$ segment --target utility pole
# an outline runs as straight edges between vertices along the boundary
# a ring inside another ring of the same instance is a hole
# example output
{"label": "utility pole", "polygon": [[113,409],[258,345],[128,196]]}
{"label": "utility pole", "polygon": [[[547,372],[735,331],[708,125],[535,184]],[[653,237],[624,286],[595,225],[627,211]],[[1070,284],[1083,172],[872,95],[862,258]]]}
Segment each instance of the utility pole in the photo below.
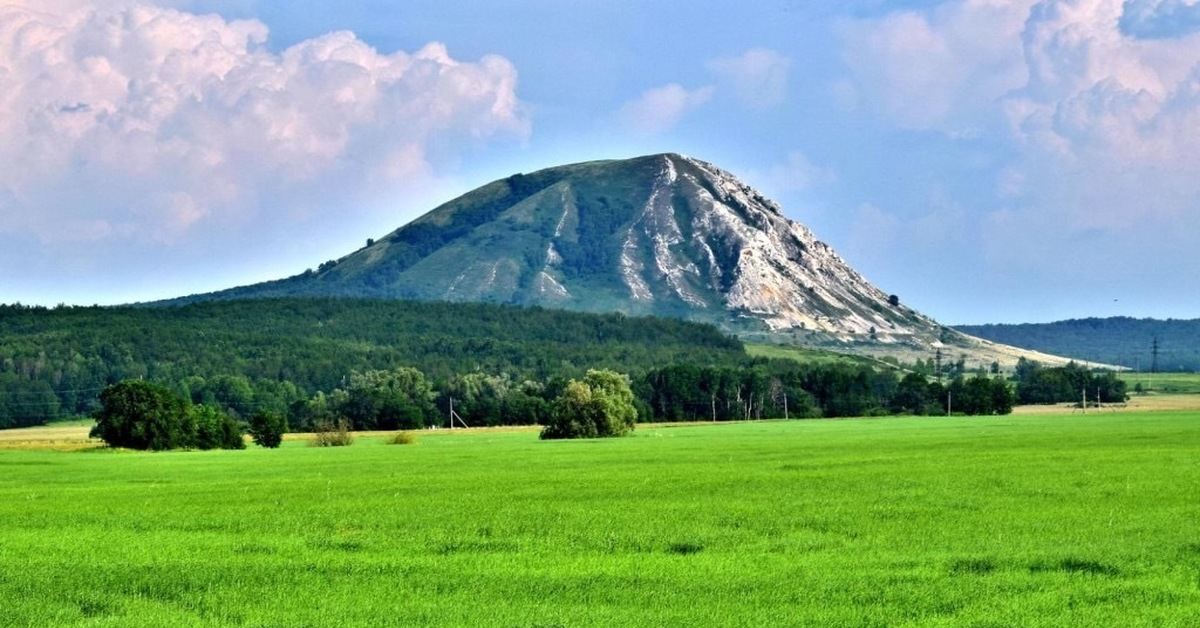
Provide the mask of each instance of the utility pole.
{"label": "utility pole", "polygon": [[1152,373],[1156,373],[1158,369],[1159,339],[1154,335],[1152,345],[1152,362],[1150,372]]}
{"label": "utility pole", "polygon": [[449,428],[454,430],[454,423],[456,418],[463,428],[469,427],[461,417],[453,410],[453,398],[450,396],[449,403]]}

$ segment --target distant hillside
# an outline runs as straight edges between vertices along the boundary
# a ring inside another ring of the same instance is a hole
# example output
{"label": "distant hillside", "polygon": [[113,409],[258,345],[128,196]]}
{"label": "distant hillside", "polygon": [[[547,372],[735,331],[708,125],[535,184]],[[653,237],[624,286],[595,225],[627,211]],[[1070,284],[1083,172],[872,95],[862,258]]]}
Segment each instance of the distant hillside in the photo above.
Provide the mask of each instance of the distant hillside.
{"label": "distant hillside", "polygon": [[[1200,320],[1176,320],[1136,319],[1127,317],[1077,319],[1041,324],[1000,324],[955,326],[959,331],[995,342],[1086,361],[1107,363],[1148,371],[1154,366],[1161,372],[1200,370]],[[1157,362],[1155,356],[1155,339],[1157,339]]]}

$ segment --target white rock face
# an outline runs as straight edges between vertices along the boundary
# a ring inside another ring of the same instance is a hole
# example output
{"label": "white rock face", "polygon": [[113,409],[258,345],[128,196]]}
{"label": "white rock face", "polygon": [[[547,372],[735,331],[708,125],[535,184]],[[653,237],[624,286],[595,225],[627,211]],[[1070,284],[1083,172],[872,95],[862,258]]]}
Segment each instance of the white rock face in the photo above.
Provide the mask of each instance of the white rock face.
{"label": "white rock face", "polygon": [[685,240],[672,203],[678,174],[671,159],[663,158],[663,170],[656,180],[649,198],[634,221],[627,229],[621,257],[622,278],[634,300],[652,300],[653,296],[647,297],[648,287],[645,264],[640,263],[634,258],[644,247],[649,249],[654,277],[665,281],[674,296],[694,307],[707,308],[708,304],[701,292],[692,286],[701,280],[699,268],[684,255],[675,251]]}
{"label": "white rock face", "polygon": [[782,216],[779,207],[728,173],[704,162],[675,155],[662,155],[661,170],[642,209],[625,230],[620,259],[621,278],[635,303],[673,298],[696,308],[725,307],[740,315],[759,319],[772,330],[803,329],[829,333],[847,339],[874,337],[883,342],[906,340],[920,327],[927,331],[937,323],[916,313],[889,303],[889,298],[846,264],[829,246],[817,240],[807,228]]}
{"label": "white rock face", "polygon": [[450,276],[438,297],[457,300],[484,299],[578,309],[680,317],[711,322],[737,334],[767,333],[790,342],[804,340],[814,331],[818,340],[870,341],[871,345],[903,343],[919,350],[937,347],[946,333],[935,321],[889,299],[804,226],[785,217],[779,207],[729,173],[705,162],[670,153],[631,160],[575,164],[528,175],[545,179],[544,187],[516,202],[501,220],[483,223],[457,246],[437,252],[411,270],[420,281],[465,263],[464,269]]}

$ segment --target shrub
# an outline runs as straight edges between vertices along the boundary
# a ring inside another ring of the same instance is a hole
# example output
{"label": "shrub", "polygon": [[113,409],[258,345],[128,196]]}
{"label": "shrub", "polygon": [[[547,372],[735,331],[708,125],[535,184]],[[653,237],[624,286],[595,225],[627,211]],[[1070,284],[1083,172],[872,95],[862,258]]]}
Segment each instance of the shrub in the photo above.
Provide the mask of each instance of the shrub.
{"label": "shrub", "polygon": [[621,436],[633,431],[638,413],[628,379],[625,375],[607,370],[589,370],[583,382],[571,380],[553,404],[551,421],[540,434],[541,439],[587,438]]}
{"label": "shrub", "polygon": [[388,441],[389,444],[400,445],[415,444],[417,439],[414,433],[406,431],[401,431],[393,435]]}
{"label": "shrub", "polygon": [[310,442],[311,446],[323,447],[340,446],[349,446],[353,441],[349,420],[341,417],[336,423],[325,420],[318,421],[315,425],[313,437]]}

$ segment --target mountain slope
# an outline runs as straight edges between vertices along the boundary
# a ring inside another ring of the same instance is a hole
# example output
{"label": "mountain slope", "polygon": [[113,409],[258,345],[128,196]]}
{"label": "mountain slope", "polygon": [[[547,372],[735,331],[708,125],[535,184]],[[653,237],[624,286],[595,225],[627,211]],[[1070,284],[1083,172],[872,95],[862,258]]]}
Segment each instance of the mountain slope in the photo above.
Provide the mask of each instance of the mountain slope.
{"label": "mountain slope", "polygon": [[667,316],[711,323],[747,338],[775,342],[832,343],[891,352],[899,346],[925,355],[952,344],[967,353],[984,355],[984,345],[942,326],[873,286],[805,227],[784,217],[779,207],[730,174],[708,163],[671,153],[624,160],[596,161],[551,168],[490,183],[447,203],[356,252],[292,278],[189,299],[311,295],[337,295],[432,300],[497,302],[599,312]]}

